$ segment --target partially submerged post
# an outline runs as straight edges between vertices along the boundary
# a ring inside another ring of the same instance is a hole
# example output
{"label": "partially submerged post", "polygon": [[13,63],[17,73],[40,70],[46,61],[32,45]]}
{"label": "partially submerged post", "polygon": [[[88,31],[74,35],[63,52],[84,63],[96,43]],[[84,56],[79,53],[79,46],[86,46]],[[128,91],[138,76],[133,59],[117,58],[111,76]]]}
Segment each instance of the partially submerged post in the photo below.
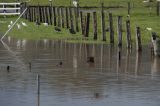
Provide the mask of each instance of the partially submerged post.
{"label": "partially submerged post", "polygon": [[114,44],[114,35],[113,24],[113,20],[112,13],[109,13],[109,26],[110,38],[110,43],[113,44]]}
{"label": "partially submerged post", "polygon": [[127,20],[126,23],[126,31],[127,43],[127,48],[130,49],[132,48],[131,35],[130,22],[130,20]]}
{"label": "partially submerged post", "polygon": [[118,22],[117,27],[118,39],[118,46],[121,47],[122,47],[122,16],[118,16]]}
{"label": "partially submerged post", "polygon": [[141,36],[140,29],[140,27],[136,27],[136,47],[138,52],[142,51]]}
{"label": "partially submerged post", "polygon": [[97,40],[97,16],[96,12],[93,12],[93,28],[94,38],[92,39]]}
{"label": "partially submerged post", "polygon": [[40,76],[41,75],[37,74],[37,93],[39,96],[40,92]]}
{"label": "partially submerged post", "polygon": [[105,24],[105,20],[104,7],[104,3],[101,3],[101,22],[102,36],[102,41],[106,41],[106,37]]}

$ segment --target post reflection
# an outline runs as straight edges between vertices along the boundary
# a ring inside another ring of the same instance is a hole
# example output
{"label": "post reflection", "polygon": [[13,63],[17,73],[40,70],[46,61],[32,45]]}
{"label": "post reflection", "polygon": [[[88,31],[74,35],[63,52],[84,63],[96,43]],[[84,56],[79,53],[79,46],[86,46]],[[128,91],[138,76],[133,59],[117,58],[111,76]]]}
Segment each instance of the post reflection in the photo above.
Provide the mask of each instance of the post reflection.
{"label": "post reflection", "polygon": [[135,78],[137,78],[138,74],[138,73],[140,70],[141,58],[141,52],[136,52],[136,56],[135,69]]}
{"label": "post reflection", "polygon": [[74,73],[74,77],[77,77],[77,70],[78,66],[77,59],[78,58],[77,55],[77,50],[76,52],[77,48],[77,46],[78,45],[74,44],[73,57],[73,63]]}
{"label": "post reflection", "polygon": [[151,68],[151,74],[152,78],[153,78],[160,75],[160,58],[158,57],[154,57],[152,61]]}

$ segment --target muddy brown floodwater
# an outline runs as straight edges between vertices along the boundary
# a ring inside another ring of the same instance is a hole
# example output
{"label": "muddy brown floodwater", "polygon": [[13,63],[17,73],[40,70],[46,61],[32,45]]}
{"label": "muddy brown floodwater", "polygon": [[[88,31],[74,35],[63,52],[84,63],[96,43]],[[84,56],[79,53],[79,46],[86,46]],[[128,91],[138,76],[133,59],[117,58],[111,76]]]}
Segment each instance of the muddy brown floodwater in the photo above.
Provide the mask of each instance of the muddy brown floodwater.
{"label": "muddy brown floodwater", "polygon": [[[0,106],[160,106],[160,58],[153,58],[148,47],[143,47],[143,52],[140,54],[136,53],[135,49],[133,47],[133,51],[128,51],[123,47],[120,59],[119,61],[118,50],[116,47],[112,47],[108,45],[100,44],[78,44],[68,43],[64,41],[54,41],[45,39],[36,41],[21,39],[13,39],[9,37],[4,39],[4,42],[0,42]],[[40,76],[40,94],[38,99],[37,92],[37,84],[36,77],[38,73]]]}

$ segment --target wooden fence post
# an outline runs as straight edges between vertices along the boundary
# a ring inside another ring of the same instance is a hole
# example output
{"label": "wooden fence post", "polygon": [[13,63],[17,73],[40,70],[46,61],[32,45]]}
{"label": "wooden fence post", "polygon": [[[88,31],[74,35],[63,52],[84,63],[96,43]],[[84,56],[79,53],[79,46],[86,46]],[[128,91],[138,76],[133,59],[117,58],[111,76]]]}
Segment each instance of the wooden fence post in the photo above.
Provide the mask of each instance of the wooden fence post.
{"label": "wooden fence post", "polygon": [[67,7],[65,8],[66,12],[66,27],[69,28],[69,24],[68,15],[68,8]]}
{"label": "wooden fence post", "polygon": [[64,27],[64,15],[63,8],[61,8],[61,23],[63,29]]}
{"label": "wooden fence post", "polygon": [[45,24],[47,21],[46,14],[46,10],[44,5],[43,7],[43,11],[44,21]]}
{"label": "wooden fence post", "polygon": [[106,37],[105,24],[105,18],[104,9],[104,5],[105,4],[101,3],[101,22],[102,36],[102,40],[105,41],[106,41]]}
{"label": "wooden fence post", "polygon": [[74,29],[73,18],[72,11],[71,7],[69,7],[70,19],[70,28],[72,31],[76,31]]}
{"label": "wooden fence post", "polygon": [[37,17],[37,21],[40,22],[41,22],[41,14],[39,5],[38,4],[37,10],[38,12]]}
{"label": "wooden fence post", "polygon": [[81,26],[82,35],[84,35],[85,25],[84,26],[84,21],[83,12],[81,10],[80,14]]}
{"label": "wooden fence post", "polygon": [[40,14],[41,20],[41,22],[44,22],[43,11],[43,9],[40,5],[40,12],[41,16]]}
{"label": "wooden fence post", "polygon": [[45,11],[46,17],[46,23],[49,23],[50,25],[49,20],[49,15],[48,10],[48,6],[45,7],[46,13]]}
{"label": "wooden fence post", "polygon": [[58,25],[57,24],[57,20],[56,22],[57,17],[56,13],[56,9],[57,8],[53,7],[53,11],[54,19],[54,26]]}
{"label": "wooden fence post", "polygon": [[58,27],[61,27],[60,18],[60,7],[57,7],[57,11],[58,19]]}
{"label": "wooden fence post", "polygon": [[126,23],[126,31],[127,43],[127,48],[130,49],[132,48],[131,33],[130,24],[130,20],[127,20]]}
{"label": "wooden fence post", "polygon": [[93,12],[93,28],[94,38],[92,39],[97,40],[97,13],[95,12]]}
{"label": "wooden fence post", "polygon": [[118,16],[118,22],[117,27],[118,39],[118,46],[121,47],[122,47],[122,16]]}
{"label": "wooden fence post", "polygon": [[52,14],[53,12],[52,8],[52,4],[49,8],[49,13],[50,25],[52,25]]}
{"label": "wooden fence post", "polygon": [[85,29],[85,37],[88,37],[89,35],[89,30],[90,18],[90,13],[87,13],[86,25],[84,26],[86,26]]}
{"label": "wooden fence post", "polygon": [[31,7],[29,7],[29,12],[28,16],[30,23],[32,21],[31,16]]}
{"label": "wooden fence post", "polygon": [[138,52],[142,51],[141,36],[140,29],[140,27],[136,27],[136,47]]}
{"label": "wooden fence post", "polygon": [[78,12],[77,8],[74,8],[75,14],[75,19],[76,31],[79,32],[78,21]]}
{"label": "wooden fence post", "polygon": [[113,24],[113,20],[112,13],[109,13],[109,26],[110,38],[110,43],[113,44],[114,44],[114,33]]}

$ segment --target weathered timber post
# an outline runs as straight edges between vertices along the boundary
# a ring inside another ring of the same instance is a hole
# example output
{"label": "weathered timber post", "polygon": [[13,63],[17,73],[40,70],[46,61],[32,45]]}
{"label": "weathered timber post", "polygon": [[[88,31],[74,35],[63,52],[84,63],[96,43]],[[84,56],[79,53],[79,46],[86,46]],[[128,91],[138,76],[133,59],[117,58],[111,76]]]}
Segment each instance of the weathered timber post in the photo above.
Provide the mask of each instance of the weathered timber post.
{"label": "weathered timber post", "polygon": [[87,13],[86,25],[85,30],[85,37],[88,37],[89,35],[89,30],[90,18],[90,13]]}
{"label": "weathered timber post", "polygon": [[113,44],[114,44],[114,33],[113,24],[113,20],[112,13],[109,13],[109,26],[110,38],[110,43]]}
{"label": "weathered timber post", "polygon": [[105,24],[105,18],[104,9],[104,5],[105,4],[101,3],[101,22],[102,36],[102,40],[105,41],[106,41],[106,37]]}
{"label": "weathered timber post", "polygon": [[40,15],[41,19],[41,22],[44,22],[43,9],[42,5],[41,7],[40,5],[40,11],[41,17]]}
{"label": "weathered timber post", "polygon": [[63,8],[61,8],[61,23],[63,29],[64,27],[64,15]]}
{"label": "weathered timber post", "polygon": [[73,16],[71,7],[69,7],[70,19],[70,28],[72,31],[76,31],[74,29],[73,19]]}
{"label": "weathered timber post", "polygon": [[49,25],[50,24],[49,19],[49,15],[48,6],[46,6],[46,21]]}
{"label": "weathered timber post", "polygon": [[126,23],[126,31],[127,43],[127,48],[130,49],[132,48],[132,44],[131,35],[131,31],[130,24],[130,20],[127,20]]}
{"label": "weathered timber post", "polygon": [[31,12],[31,22],[33,22],[33,21],[34,9],[32,5]]}
{"label": "weathered timber post", "polygon": [[38,12],[36,18],[37,16],[37,21],[40,22],[41,22],[41,16],[40,7],[38,3],[37,12]]}
{"label": "weathered timber post", "polygon": [[69,28],[69,24],[68,13],[68,8],[67,7],[65,8],[66,12],[66,27]]}
{"label": "weathered timber post", "polygon": [[38,73],[37,75],[37,93],[39,96],[40,92],[40,77]]}
{"label": "weathered timber post", "polygon": [[29,11],[28,16],[29,21],[31,22],[31,7],[29,7]]}
{"label": "weathered timber post", "polygon": [[83,12],[81,10],[80,15],[81,27],[82,35],[84,35],[85,29],[84,21]]}
{"label": "weathered timber post", "polygon": [[49,13],[50,25],[52,25],[52,15],[53,11],[52,6],[51,4],[49,8]]}
{"label": "weathered timber post", "polygon": [[58,19],[58,27],[61,27],[60,18],[60,9],[61,8],[57,7],[57,11]]}
{"label": "weathered timber post", "polygon": [[43,6],[43,10],[44,22],[46,23],[47,22],[46,15],[46,11],[45,6]]}
{"label": "weathered timber post", "polygon": [[79,7],[74,8],[75,13],[74,11],[75,15],[75,19],[76,31],[79,32],[78,21],[78,12],[77,8]]}
{"label": "weathered timber post", "polygon": [[94,38],[92,39],[97,40],[97,16],[96,12],[93,12],[93,28]]}
{"label": "weathered timber post", "polygon": [[122,47],[122,16],[118,16],[118,22],[117,27],[118,39],[118,46],[121,47]]}
{"label": "weathered timber post", "polygon": [[159,16],[160,14],[160,1],[157,1],[157,16]]}
{"label": "weathered timber post", "polygon": [[136,47],[138,52],[142,51],[141,36],[140,29],[140,27],[136,27]]}
{"label": "weathered timber post", "polygon": [[54,19],[54,26],[58,25],[57,24],[56,18],[57,19],[56,9],[57,8],[53,7],[53,11]]}

